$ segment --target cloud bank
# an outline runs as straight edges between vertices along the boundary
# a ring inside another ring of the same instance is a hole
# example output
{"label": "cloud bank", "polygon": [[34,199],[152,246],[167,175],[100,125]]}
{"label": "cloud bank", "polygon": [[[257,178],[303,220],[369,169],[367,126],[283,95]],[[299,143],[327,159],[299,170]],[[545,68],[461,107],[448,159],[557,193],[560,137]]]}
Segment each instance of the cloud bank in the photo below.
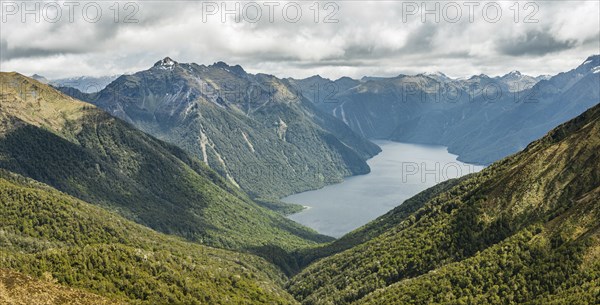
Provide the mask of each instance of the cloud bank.
{"label": "cloud bank", "polygon": [[2,1],[2,16],[0,32],[0,70],[30,74],[38,73],[51,79],[82,75],[102,76],[133,72],[147,68],[162,57],[169,56],[181,62],[208,64],[218,61],[241,65],[248,71],[274,74],[280,77],[305,77],[317,74],[332,78],[344,76],[359,77],[366,75],[386,76],[438,71],[457,77],[482,73],[497,75],[516,69],[531,75],[558,73],[576,66],[589,55],[600,53],[600,6],[598,1],[467,2],[327,1],[322,2],[174,1],[105,2],[97,1],[42,1],[38,2]]}

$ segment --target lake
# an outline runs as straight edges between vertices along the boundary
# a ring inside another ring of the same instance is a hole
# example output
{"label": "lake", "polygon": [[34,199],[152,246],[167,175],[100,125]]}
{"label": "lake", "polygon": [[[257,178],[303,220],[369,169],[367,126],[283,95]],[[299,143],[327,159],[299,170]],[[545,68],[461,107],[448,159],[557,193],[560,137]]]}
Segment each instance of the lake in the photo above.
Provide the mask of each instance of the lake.
{"label": "lake", "polygon": [[365,175],[349,177],[341,183],[327,186],[319,190],[309,191],[285,197],[281,201],[303,205],[307,208],[299,213],[288,216],[293,220],[316,230],[320,233],[335,237],[339,237],[365,224],[399,205],[405,200],[430,187],[442,181],[479,171],[485,167],[463,163],[456,160],[457,156],[449,153],[445,147],[441,146],[422,145],[384,141],[372,141],[382,148],[382,152],[368,161],[372,173]]}

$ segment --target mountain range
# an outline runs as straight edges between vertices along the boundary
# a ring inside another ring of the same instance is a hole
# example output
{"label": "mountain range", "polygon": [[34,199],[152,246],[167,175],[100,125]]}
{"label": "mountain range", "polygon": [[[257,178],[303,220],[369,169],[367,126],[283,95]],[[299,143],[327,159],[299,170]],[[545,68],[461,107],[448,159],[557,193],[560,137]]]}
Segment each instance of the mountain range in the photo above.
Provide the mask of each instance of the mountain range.
{"label": "mountain range", "polygon": [[44,84],[49,84],[55,87],[67,87],[74,88],[84,93],[94,93],[99,91],[103,89],[120,75],[106,76],[96,77],[86,76],[82,76],[66,78],[54,79],[50,80],[43,76],[35,74],[30,77]]}
{"label": "mountain range", "polygon": [[118,75],[113,75],[111,76],[103,76],[99,77],[83,76],[67,78],[55,79],[48,81],[49,84],[56,87],[71,87],[76,89],[84,93],[94,93],[100,91],[117,78],[120,76]]}
{"label": "mountain range", "polygon": [[319,108],[342,120],[356,132],[364,137],[414,143],[431,144],[447,146],[450,152],[459,155],[459,160],[470,163],[488,164],[521,150],[530,142],[540,137],[554,127],[574,117],[600,101],[600,55],[589,56],[578,68],[551,77],[546,75],[537,77],[526,76],[516,71],[497,77],[490,77],[483,74],[461,79],[452,79],[441,73],[396,76],[388,78],[376,77],[367,77],[357,80],[345,77],[334,81],[317,76],[299,80],[289,79],[292,84]]}

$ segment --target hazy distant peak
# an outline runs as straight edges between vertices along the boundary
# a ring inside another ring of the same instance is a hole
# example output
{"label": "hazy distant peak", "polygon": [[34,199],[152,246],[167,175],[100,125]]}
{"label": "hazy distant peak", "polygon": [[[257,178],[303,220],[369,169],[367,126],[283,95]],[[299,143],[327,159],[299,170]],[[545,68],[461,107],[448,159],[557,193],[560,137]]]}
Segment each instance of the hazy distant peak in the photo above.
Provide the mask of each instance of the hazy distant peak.
{"label": "hazy distant peak", "polygon": [[443,72],[439,71],[435,71],[433,72],[428,72],[422,73],[423,75],[430,76],[439,76],[448,77]]}
{"label": "hazy distant peak", "polygon": [[237,65],[231,66],[226,63],[222,61],[218,61],[209,67],[217,68],[233,73],[239,76],[243,76],[247,74],[245,70],[239,65]]}
{"label": "hazy distant peak", "polygon": [[504,80],[514,80],[527,79],[527,80],[531,79],[535,79],[534,77],[527,75],[523,74],[519,71],[518,70],[514,70],[504,75],[498,77],[494,77],[497,79]]}
{"label": "hazy distant peak", "polygon": [[344,76],[339,78],[335,81],[356,81],[356,80],[347,76]]}
{"label": "hazy distant peak", "polygon": [[543,80],[547,80],[551,78],[552,76],[553,75],[545,74],[544,75],[540,75],[534,78],[539,81]]}
{"label": "hazy distant peak", "polygon": [[36,80],[42,83],[46,84],[50,81],[48,79],[43,76],[42,76],[38,74],[33,74],[31,77],[31,78]]}
{"label": "hazy distant peak", "polygon": [[598,73],[600,70],[600,55],[593,55],[589,57],[579,66],[578,70],[579,69],[583,69],[586,71],[591,71],[594,73]]}
{"label": "hazy distant peak", "polygon": [[594,62],[599,62],[600,60],[600,54],[595,54],[597,55],[592,55],[587,58],[584,62],[583,65]]}
{"label": "hazy distant peak", "polygon": [[419,74],[419,75],[428,77],[436,80],[440,82],[448,82],[452,80],[452,79],[442,72],[440,71],[436,71],[432,72],[426,72]]}
{"label": "hazy distant peak", "polygon": [[474,75],[468,78],[468,80],[486,79],[487,79],[491,78],[485,74],[480,74],[478,75]]}
{"label": "hazy distant peak", "polygon": [[105,88],[106,86],[119,77],[119,75],[110,75],[108,76],[102,76],[98,77],[90,76],[79,76],[67,78],[55,79],[50,80],[49,84],[55,87],[70,87],[78,90],[85,93],[91,93],[98,92]]}
{"label": "hazy distant peak", "polygon": [[330,80],[327,78],[323,78],[321,75],[318,74],[311,76],[305,79],[308,80]]}

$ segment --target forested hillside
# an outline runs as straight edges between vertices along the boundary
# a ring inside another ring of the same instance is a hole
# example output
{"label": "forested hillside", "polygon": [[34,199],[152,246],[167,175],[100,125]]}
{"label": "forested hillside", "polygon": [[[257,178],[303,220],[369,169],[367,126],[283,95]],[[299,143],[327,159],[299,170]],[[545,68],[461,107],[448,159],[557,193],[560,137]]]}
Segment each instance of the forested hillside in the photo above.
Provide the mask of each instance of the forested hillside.
{"label": "forested hillside", "polygon": [[[103,299],[84,292],[89,291],[112,300],[136,304],[203,304],[207,303],[236,304],[264,303],[291,304],[296,303],[281,287],[285,277],[278,269],[259,257],[216,249],[184,241],[178,238],[161,234],[92,205],[58,191],[46,185],[4,170],[0,170],[0,268],[8,268],[32,276],[41,278],[46,284],[26,279],[9,271],[2,271],[0,297],[27,299],[19,289],[41,285],[45,288],[39,290],[50,289],[49,294],[56,298],[82,296],[82,304],[102,304]],[[55,285],[65,285],[79,289],[66,291]],[[25,281],[17,287],[11,287],[14,280]]]}

